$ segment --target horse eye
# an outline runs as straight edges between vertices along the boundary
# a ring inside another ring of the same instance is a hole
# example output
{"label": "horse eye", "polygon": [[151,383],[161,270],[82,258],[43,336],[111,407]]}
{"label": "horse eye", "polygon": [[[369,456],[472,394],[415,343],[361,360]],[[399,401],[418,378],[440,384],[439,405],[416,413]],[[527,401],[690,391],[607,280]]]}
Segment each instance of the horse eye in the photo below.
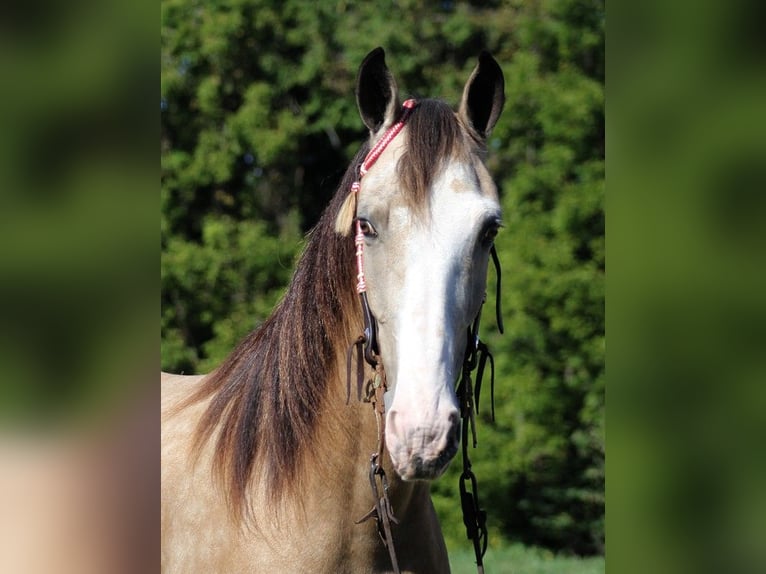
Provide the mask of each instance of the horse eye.
{"label": "horse eye", "polygon": [[370,222],[368,220],[359,218],[358,222],[361,230],[365,237],[372,238],[377,237],[377,232]]}

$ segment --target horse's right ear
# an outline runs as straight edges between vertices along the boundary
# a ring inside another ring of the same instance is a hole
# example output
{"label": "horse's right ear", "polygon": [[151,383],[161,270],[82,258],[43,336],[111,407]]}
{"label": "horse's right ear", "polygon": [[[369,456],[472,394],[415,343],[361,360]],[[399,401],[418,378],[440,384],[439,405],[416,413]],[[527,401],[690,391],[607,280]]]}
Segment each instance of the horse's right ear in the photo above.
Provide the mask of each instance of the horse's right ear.
{"label": "horse's right ear", "polygon": [[393,124],[400,106],[398,99],[398,91],[396,83],[385,63],[385,54],[383,48],[379,47],[369,53],[361,64],[357,77],[356,94],[357,103],[362,120],[373,135]]}

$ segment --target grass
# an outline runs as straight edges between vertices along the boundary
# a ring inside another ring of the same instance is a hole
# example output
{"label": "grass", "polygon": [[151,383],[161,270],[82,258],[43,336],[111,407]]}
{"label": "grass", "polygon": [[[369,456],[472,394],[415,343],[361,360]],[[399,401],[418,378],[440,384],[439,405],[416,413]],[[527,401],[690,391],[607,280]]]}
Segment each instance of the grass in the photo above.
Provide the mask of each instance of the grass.
{"label": "grass", "polygon": [[[518,545],[501,547],[490,547],[484,557],[484,566],[486,574],[603,574],[605,567],[604,557],[597,557],[581,558],[569,556],[560,556],[546,550]],[[476,574],[477,570],[473,550],[469,546],[449,553],[452,574]]]}

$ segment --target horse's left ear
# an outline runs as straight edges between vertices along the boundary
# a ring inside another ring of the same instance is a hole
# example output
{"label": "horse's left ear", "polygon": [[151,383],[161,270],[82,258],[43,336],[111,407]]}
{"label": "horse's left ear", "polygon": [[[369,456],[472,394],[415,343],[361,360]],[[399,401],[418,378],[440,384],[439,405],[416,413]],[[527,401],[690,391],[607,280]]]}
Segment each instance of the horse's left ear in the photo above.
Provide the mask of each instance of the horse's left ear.
{"label": "horse's left ear", "polygon": [[462,119],[472,126],[481,137],[486,138],[494,127],[502,111],[505,99],[504,92],[504,77],[501,69],[497,62],[488,52],[484,51],[479,58],[479,62],[466,83],[458,112]]}
{"label": "horse's left ear", "polygon": [[385,54],[382,48],[378,47],[367,55],[360,67],[357,78],[356,97],[359,110],[362,120],[369,129],[372,135],[393,124],[399,111],[398,89],[395,81],[385,62]]}

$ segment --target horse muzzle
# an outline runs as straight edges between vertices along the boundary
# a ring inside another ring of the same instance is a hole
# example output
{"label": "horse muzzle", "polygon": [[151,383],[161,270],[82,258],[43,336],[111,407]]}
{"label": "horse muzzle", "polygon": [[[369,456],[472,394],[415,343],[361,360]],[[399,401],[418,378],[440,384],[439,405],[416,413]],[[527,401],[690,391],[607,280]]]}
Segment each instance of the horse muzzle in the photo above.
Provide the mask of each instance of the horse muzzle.
{"label": "horse muzzle", "polygon": [[460,419],[458,410],[454,409],[449,412],[446,417],[442,417],[443,424],[424,425],[408,424],[407,416],[393,409],[388,413],[386,427],[386,442],[395,471],[404,481],[421,480],[432,480],[441,476],[458,450],[460,433]]}

